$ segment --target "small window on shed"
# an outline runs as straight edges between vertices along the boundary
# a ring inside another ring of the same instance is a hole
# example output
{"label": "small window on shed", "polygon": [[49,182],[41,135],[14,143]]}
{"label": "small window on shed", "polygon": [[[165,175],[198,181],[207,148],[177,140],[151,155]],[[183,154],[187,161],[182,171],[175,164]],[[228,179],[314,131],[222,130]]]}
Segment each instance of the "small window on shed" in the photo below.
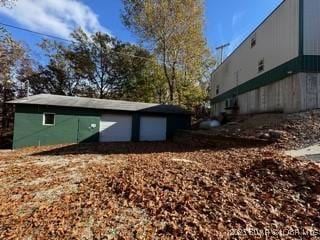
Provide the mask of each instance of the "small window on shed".
{"label": "small window on shed", "polygon": [[264,59],[261,59],[258,63],[258,71],[259,73],[263,71],[264,71]]}
{"label": "small window on shed", "polygon": [[55,123],[55,114],[53,113],[44,113],[43,116],[43,125],[54,125]]}
{"label": "small window on shed", "polygon": [[251,48],[253,48],[256,44],[256,34],[254,34],[251,39]]}

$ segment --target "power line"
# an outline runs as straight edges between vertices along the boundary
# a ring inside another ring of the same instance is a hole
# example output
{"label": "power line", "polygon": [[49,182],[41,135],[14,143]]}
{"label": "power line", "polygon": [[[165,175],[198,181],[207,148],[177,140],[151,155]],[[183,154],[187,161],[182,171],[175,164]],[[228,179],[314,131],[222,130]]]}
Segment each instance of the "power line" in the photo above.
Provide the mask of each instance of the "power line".
{"label": "power line", "polygon": [[63,41],[70,42],[72,43],[73,41],[59,37],[53,35],[47,34],[42,33],[28,29],[20,27],[15,26],[8,24],[0,22],[0,25],[16,29],[28,32],[39,35],[44,36],[55,39]]}
{"label": "power line", "polygon": [[[71,40],[59,37],[53,35],[47,34],[42,33],[28,29],[19,27],[4,23],[0,22],[0,26],[1,25],[12,28],[27,32],[50,38],[55,39],[66,42],[75,43],[77,42]],[[152,59],[144,57],[134,55],[130,54],[121,53],[111,49],[109,50],[120,55],[128,56],[130,57],[139,58],[150,61],[154,61]]]}
{"label": "power line", "polygon": [[[25,28],[19,27],[12,25],[0,22],[0,25],[16,29],[27,32],[50,38],[55,39],[66,42],[75,43],[77,42],[67,39],[63,38],[48,34],[46,34],[39,32],[35,31]],[[112,49],[109,50],[117,54],[130,57],[138,58],[150,61],[155,61],[151,59],[146,57],[137,56],[135,55],[118,52]]]}
{"label": "power line", "polygon": [[[23,31],[27,32],[41,36],[44,36],[48,38],[56,39],[62,41],[76,44],[78,42],[73,41],[69,39],[63,38],[56,36],[39,32],[25,28],[20,27],[5,23],[1,22],[0,21],[0,25],[12,28]],[[157,63],[157,61],[159,61],[166,64],[163,60],[155,60],[150,58],[138,56],[131,54],[124,53],[118,52],[112,49],[110,49],[110,51],[120,55],[136,58],[143,59],[148,61]],[[179,66],[183,67],[183,65],[179,64],[176,65]]]}

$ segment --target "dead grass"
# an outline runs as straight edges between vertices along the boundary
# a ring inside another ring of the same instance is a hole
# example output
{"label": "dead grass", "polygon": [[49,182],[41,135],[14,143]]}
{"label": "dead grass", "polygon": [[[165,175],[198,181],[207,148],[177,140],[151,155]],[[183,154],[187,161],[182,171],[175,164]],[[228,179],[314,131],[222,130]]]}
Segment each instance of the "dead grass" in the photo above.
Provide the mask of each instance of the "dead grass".
{"label": "dead grass", "polygon": [[[281,155],[277,150],[270,147],[237,147],[220,149],[216,148],[210,149],[185,147],[171,143],[133,143],[131,144],[117,144],[70,146],[60,146],[24,149],[0,155],[0,239],[161,239],[234,239],[230,234],[231,229],[257,228],[261,229],[275,226],[279,229],[283,229],[287,226],[295,226],[301,229],[311,227],[319,230],[320,188],[320,178],[319,167],[311,163],[301,162]],[[249,236],[243,237],[238,236],[237,239],[255,238]],[[275,235],[268,239],[278,239]]]}

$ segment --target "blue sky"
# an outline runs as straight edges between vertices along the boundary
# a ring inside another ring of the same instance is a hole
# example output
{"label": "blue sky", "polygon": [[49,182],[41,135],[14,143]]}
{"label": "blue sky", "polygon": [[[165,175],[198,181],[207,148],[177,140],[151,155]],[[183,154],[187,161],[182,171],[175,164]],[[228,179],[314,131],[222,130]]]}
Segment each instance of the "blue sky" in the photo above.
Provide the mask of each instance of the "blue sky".
{"label": "blue sky", "polygon": [[[65,38],[67,38],[70,31],[76,26],[82,26],[87,32],[102,31],[107,31],[121,40],[134,43],[139,40],[121,24],[120,13],[122,7],[121,0],[26,0],[18,0],[17,6],[10,10],[1,8],[0,11],[0,22],[6,23]],[[209,46],[213,51],[217,45],[229,42],[231,44],[227,51],[229,53],[267,16],[280,4],[282,0],[206,0],[205,9],[205,18],[206,22],[205,33]],[[40,41],[42,37],[8,28],[14,37],[25,42],[30,45],[34,56],[39,58],[42,53],[34,47],[36,43]]]}

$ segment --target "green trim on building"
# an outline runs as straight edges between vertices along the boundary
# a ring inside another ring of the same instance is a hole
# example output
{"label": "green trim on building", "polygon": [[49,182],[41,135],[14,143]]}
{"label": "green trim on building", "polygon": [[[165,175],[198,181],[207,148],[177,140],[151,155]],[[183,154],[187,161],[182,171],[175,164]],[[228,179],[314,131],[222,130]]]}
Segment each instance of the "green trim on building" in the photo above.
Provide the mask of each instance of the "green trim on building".
{"label": "green trim on building", "polygon": [[212,99],[210,103],[214,104],[250,91],[270,84],[281,80],[287,77],[292,74],[295,74],[301,72],[320,72],[320,56],[310,55],[302,55],[283,64],[269,71],[234,88]]}
{"label": "green trim on building", "polygon": [[319,73],[320,71],[320,56],[318,55],[305,55],[301,57],[300,63],[301,67],[300,68],[300,72],[315,73]]}
{"label": "green trim on building", "polygon": [[[292,74],[300,72],[320,72],[320,65],[318,61],[320,61],[320,56],[304,56],[304,0],[299,0],[299,56],[273,69],[246,82],[223,93],[215,98],[211,99],[211,104],[219,103],[233,97],[253,90],[270,84],[283,79],[287,77]],[[254,31],[254,32],[270,17],[281,7],[284,2],[284,0]],[[232,53],[236,52],[236,48]],[[243,42],[244,42],[248,39],[246,38]]]}
{"label": "green trim on building", "polygon": [[[287,77],[291,74],[294,74],[300,72],[320,72],[320,66],[319,62],[320,58],[319,56],[305,56],[304,53],[304,0],[299,0],[299,56],[269,71],[242,84],[237,87],[233,88],[218,96],[212,99],[211,100],[211,104],[214,104],[250,91],[270,84],[283,79]],[[283,2],[272,12],[275,12],[284,2]],[[257,29],[262,25],[260,24]],[[268,16],[270,17],[273,13]]]}
{"label": "green trim on building", "polygon": [[304,54],[304,0],[299,0],[299,56],[303,56]]}
{"label": "green trim on building", "polygon": [[300,68],[300,65],[301,57],[298,57],[285,63],[277,67],[246,82],[236,87],[235,87],[228,91],[216,97],[211,100],[211,103],[214,104],[239,95],[264,86],[280,80],[292,74],[299,72]]}

